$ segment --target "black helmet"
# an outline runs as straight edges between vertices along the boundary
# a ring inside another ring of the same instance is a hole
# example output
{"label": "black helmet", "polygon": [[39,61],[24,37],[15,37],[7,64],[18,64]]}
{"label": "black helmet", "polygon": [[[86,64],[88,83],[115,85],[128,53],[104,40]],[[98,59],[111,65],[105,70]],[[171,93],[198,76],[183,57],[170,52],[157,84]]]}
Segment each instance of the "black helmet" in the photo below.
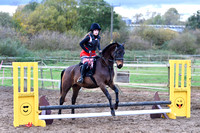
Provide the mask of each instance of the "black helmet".
{"label": "black helmet", "polygon": [[90,31],[92,31],[96,29],[98,29],[100,32],[101,28],[100,25],[97,23],[93,23],[90,28]]}

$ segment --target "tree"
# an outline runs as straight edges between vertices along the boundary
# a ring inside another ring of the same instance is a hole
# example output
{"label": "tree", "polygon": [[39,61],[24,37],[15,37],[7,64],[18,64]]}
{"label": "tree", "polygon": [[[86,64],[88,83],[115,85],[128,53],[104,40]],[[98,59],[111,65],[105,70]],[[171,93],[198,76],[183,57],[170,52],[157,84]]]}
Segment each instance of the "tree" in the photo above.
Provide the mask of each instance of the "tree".
{"label": "tree", "polygon": [[33,33],[44,30],[48,30],[64,32],[66,29],[66,20],[64,16],[59,14],[58,10],[54,7],[53,6],[47,7],[49,6],[45,7],[44,5],[40,5],[33,13],[31,13],[28,19],[29,29],[29,33]]}
{"label": "tree", "polygon": [[[95,22],[100,24],[102,28],[103,31],[107,29],[110,29],[111,17],[111,6],[103,0],[81,0],[79,4],[78,13],[78,18],[77,25],[81,28],[85,30],[89,30],[91,24]],[[114,23],[113,25],[114,29],[120,29],[119,22],[120,24],[120,21],[118,16],[114,11],[113,13],[113,17]]]}
{"label": "tree", "polygon": [[200,10],[198,10],[197,13],[188,18],[188,20],[186,24],[186,28],[190,29],[194,29],[192,30],[196,29],[200,29]]}
{"label": "tree", "polygon": [[65,18],[66,30],[71,30],[74,24],[76,23],[77,19],[77,1],[75,0],[43,0],[45,1],[44,3],[45,7],[48,6],[46,7],[51,7],[51,6],[55,8],[59,13],[59,16],[63,16]]}
{"label": "tree", "polygon": [[13,22],[12,17],[8,14],[10,13],[0,12],[0,26],[7,27],[12,27],[13,26]]}
{"label": "tree", "polygon": [[135,22],[133,23],[138,24],[143,22],[142,16],[143,18],[143,14],[139,13],[140,14],[134,14],[136,15],[132,17],[135,19]]}
{"label": "tree", "polygon": [[34,1],[32,2],[28,3],[30,4],[25,5],[23,9],[21,10],[24,12],[30,12],[34,11],[39,4],[40,3],[38,3]]}
{"label": "tree", "polygon": [[175,8],[172,8],[168,9],[168,11],[164,14],[163,18],[164,16],[164,24],[169,25],[174,25],[179,24],[180,16],[180,15],[176,9]]}
{"label": "tree", "polygon": [[21,9],[20,9],[14,14],[14,18],[17,23],[19,23],[20,30],[32,34],[39,32],[39,31],[48,30],[63,32],[71,29],[76,21],[77,15],[77,13],[76,8],[77,4],[76,0],[45,0],[41,3],[42,4],[30,3]]}
{"label": "tree", "polygon": [[39,5],[39,3],[35,2],[30,2],[30,3],[24,6],[25,5],[18,6],[17,10],[16,11],[13,15],[14,26],[16,30],[21,32],[22,33],[29,33],[29,31],[30,27],[29,29],[28,19],[30,15]]}
{"label": "tree", "polygon": [[159,14],[157,14],[157,15],[151,18],[146,20],[144,23],[147,24],[158,25],[162,25],[164,22],[163,17]]}

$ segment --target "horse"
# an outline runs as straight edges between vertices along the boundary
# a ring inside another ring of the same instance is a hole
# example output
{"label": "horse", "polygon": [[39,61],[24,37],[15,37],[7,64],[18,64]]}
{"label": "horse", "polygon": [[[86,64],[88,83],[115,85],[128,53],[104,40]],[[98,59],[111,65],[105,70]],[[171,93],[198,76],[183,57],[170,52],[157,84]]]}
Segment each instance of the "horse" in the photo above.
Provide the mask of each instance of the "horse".
{"label": "horse", "polygon": [[[77,80],[80,76],[80,68],[79,64],[71,66],[65,69],[61,72],[61,79],[60,96],[61,94],[60,101],[60,105],[64,104],[66,95],[72,86],[73,95],[72,93],[71,104],[75,105],[78,94],[81,87],[87,88],[89,88],[87,89],[100,87],[100,88],[108,99],[110,108],[111,110],[111,115],[115,117],[115,110],[113,110],[118,108],[119,99],[118,96],[118,89],[114,83],[113,81],[114,75],[114,64],[116,61],[117,66],[120,70],[123,66],[123,59],[125,52],[124,48],[124,44],[120,44],[116,42],[106,46],[102,51],[101,57],[96,59],[96,70],[94,74],[93,73],[93,77],[96,81],[96,83],[93,82],[89,77],[85,77],[83,83],[78,83]],[[113,90],[114,90],[116,98],[115,100],[115,104],[113,106],[112,101],[112,99],[106,87],[107,86],[108,86]],[[75,109],[71,109],[71,114],[75,113]],[[58,114],[61,114],[61,109],[59,109]]]}

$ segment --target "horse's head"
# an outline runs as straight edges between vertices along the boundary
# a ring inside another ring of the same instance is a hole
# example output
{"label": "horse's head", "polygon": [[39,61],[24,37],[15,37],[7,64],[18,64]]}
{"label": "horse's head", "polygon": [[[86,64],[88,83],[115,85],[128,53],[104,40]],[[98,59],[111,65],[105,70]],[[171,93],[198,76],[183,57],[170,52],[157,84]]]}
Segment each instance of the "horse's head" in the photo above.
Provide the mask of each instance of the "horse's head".
{"label": "horse's head", "polygon": [[119,69],[123,67],[123,60],[125,52],[124,49],[124,44],[120,45],[122,44],[118,44],[117,47],[116,46],[114,53],[113,51],[113,56],[115,61],[117,65],[117,69],[118,67]]}
{"label": "horse's head", "polygon": [[117,43],[113,43],[109,45],[103,49],[102,54],[102,55],[110,61],[116,62],[117,66],[119,69],[123,67],[123,58],[125,53],[124,48],[124,44],[120,45],[122,44]]}

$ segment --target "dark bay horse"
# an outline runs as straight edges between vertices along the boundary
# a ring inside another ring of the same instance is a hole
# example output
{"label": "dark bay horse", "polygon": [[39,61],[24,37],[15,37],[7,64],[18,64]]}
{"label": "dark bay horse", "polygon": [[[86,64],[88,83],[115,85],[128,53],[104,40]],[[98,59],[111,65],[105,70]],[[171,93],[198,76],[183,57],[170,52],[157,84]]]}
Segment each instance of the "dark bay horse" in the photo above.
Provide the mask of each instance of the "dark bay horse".
{"label": "dark bay horse", "polygon": [[[123,67],[123,57],[125,53],[124,50],[124,45],[123,45],[116,43],[112,43],[104,48],[102,51],[102,56],[96,60],[96,70],[93,76],[96,81],[96,85],[90,78],[91,77],[85,77],[83,83],[78,83],[77,80],[80,76],[80,68],[79,64],[71,66],[62,71],[61,76],[61,80],[60,95],[61,93],[60,101],[60,105],[63,105],[66,95],[72,86],[72,88],[73,92],[71,100],[72,105],[74,105],[80,89],[82,88],[80,87],[91,88],[95,88],[100,87],[103,92],[106,96],[109,101],[109,103],[111,111],[112,116],[115,116],[115,113],[114,108],[117,110],[119,101],[118,96],[118,89],[114,84],[113,80],[114,74],[114,62],[116,62],[117,66],[119,69]],[[114,107],[113,106],[111,97],[107,89],[106,90],[106,86],[108,86],[113,90],[114,90],[116,96],[116,100],[115,107]],[[72,109],[71,113],[74,114],[74,109]],[[61,108],[58,113],[59,114],[61,114]]]}

